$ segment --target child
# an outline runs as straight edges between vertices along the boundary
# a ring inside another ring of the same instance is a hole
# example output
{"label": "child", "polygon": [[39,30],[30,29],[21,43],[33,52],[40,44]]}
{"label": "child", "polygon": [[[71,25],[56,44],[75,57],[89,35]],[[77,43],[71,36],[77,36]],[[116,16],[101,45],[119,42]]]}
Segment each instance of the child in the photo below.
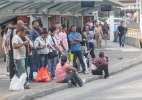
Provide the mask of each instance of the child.
{"label": "child", "polygon": [[104,77],[105,79],[109,77],[108,69],[108,65],[109,61],[107,56],[104,55],[104,52],[100,52],[99,55],[99,57],[95,59],[92,63],[93,64],[98,68],[96,70],[92,70],[92,74],[95,75],[103,75],[103,69],[105,74]]}

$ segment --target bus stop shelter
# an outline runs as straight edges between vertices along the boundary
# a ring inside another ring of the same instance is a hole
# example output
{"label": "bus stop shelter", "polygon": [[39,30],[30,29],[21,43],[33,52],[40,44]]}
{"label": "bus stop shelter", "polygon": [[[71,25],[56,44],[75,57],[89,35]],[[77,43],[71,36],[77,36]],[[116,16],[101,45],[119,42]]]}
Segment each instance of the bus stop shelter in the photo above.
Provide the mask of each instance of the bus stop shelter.
{"label": "bus stop shelter", "polygon": [[[47,28],[48,26],[47,22],[48,20],[48,16],[51,15],[55,15],[57,16],[59,20],[58,22],[60,22],[61,17],[62,15],[73,16],[78,16],[80,21],[83,27],[83,19],[82,21],[83,16],[85,16],[89,14],[92,14],[93,11],[96,11],[101,10],[101,5],[110,5],[111,7],[111,9],[110,16],[112,20],[114,18],[114,14],[113,11],[120,8],[124,6],[122,3],[117,0],[0,0],[0,16],[4,16],[19,15],[30,15],[30,21],[31,21],[35,20],[37,15],[39,14],[43,15],[42,16],[43,27]],[[81,1],[94,1],[94,6],[92,7],[81,7]],[[112,35],[111,37],[113,37],[113,31],[114,30],[113,26],[114,20],[109,21],[112,23],[110,27],[112,27],[111,31],[112,31],[111,35]]]}

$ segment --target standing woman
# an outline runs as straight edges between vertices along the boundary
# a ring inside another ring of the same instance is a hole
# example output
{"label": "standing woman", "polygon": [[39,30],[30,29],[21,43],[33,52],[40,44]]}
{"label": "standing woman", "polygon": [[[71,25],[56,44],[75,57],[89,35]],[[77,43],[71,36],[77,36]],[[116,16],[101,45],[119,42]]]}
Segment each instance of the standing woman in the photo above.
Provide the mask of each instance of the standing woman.
{"label": "standing woman", "polygon": [[110,29],[110,28],[107,23],[107,22],[104,23],[103,32],[105,40],[105,44],[107,45],[108,33],[108,32]]}
{"label": "standing woman", "polygon": [[100,46],[101,48],[101,42],[102,34],[102,30],[97,23],[94,31],[95,32],[95,36],[97,45],[97,47]]}
{"label": "standing woman", "polygon": [[94,32],[93,31],[89,31],[89,26],[87,25],[86,24],[83,30],[83,34],[86,38],[86,40],[88,44],[88,50],[92,50],[90,52],[90,54],[93,60],[95,58],[94,47]]}
{"label": "standing woman", "polygon": [[83,29],[82,34],[83,38],[86,40],[86,44],[88,51],[89,49],[89,47],[88,36],[87,36],[89,32],[90,28],[90,26],[86,24]]}
{"label": "standing woman", "polygon": [[42,33],[40,37],[39,35],[38,39],[37,37],[34,43],[35,48],[39,51],[38,52],[40,63],[40,67],[44,67],[48,65],[50,71],[50,63],[48,57],[48,56],[50,45],[48,38],[48,33],[46,28],[43,28],[43,32]]}

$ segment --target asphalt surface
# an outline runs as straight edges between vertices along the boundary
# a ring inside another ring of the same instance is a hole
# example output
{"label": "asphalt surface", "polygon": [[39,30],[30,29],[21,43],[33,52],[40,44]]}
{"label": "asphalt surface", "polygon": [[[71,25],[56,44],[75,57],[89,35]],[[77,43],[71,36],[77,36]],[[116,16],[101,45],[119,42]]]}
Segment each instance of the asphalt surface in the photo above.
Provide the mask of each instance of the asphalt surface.
{"label": "asphalt surface", "polygon": [[84,85],[85,86],[81,88],[79,87],[75,88],[71,88],[61,91],[55,93],[47,96],[35,99],[36,100],[142,100],[142,64],[137,66],[136,66],[130,69],[124,71],[112,76],[111,77],[107,79],[103,79],[91,82]]}

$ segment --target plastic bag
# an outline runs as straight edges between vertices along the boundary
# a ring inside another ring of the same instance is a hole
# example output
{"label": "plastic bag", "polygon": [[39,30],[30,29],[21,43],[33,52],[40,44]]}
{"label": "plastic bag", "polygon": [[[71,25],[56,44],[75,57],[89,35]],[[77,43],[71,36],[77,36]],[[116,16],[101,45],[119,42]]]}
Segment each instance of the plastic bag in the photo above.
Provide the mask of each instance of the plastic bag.
{"label": "plastic bag", "polygon": [[48,68],[45,67],[45,75],[46,77],[45,82],[50,82],[51,80],[50,73],[48,69]]}
{"label": "plastic bag", "polygon": [[9,91],[10,90],[20,90],[19,83],[20,85],[20,80],[19,79],[15,74],[10,83]]}
{"label": "plastic bag", "polygon": [[92,63],[91,68],[92,70],[96,70],[98,68],[93,64]]}
{"label": "plastic bag", "polygon": [[24,90],[24,85],[26,81],[27,75],[26,73],[23,73],[20,77],[19,79],[15,74],[14,77],[13,76],[12,80],[10,84],[9,90],[16,90],[14,91],[19,90]]}
{"label": "plastic bag", "polygon": [[86,71],[89,71],[87,65],[87,59],[84,55],[83,57],[83,60],[85,64]]}
{"label": "plastic bag", "polygon": [[24,90],[24,85],[26,81],[27,75],[28,74],[24,73],[20,76],[19,82],[19,86],[20,90]]}
{"label": "plastic bag", "polygon": [[37,76],[37,72],[33,72],[33,79],[36,79]]}
{"label": "plastic bag", "polygon": [[50,82],[51,79],[49,71],[47,68],[48,67],[41,67],[38,71],[37,76],[35,80],[37,82]]}

